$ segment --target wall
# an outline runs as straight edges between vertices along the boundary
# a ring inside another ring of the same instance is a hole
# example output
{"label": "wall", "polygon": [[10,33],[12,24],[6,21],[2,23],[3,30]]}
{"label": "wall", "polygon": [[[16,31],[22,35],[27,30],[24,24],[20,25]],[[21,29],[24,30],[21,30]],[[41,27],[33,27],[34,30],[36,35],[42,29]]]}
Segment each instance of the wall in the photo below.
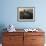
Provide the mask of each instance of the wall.
{"label": "wall", "polygon": [[[0,26],[1,24],[6,26],[10,24],[12,24],[17,28],[21,28],[19,29],[23,28],[21,29],[26,28],[30,28],[28,27],[32,28],[31,27],[35,28],[36,27],[40,27],[38,26],[46,28],[46,7],[45,3],[46,5],[46,0],[0,0],[0,9],[1,7],[0,12],[1,12],[0,17]],[[21,7],[19,6],[24,7],[22,6],[27,7],[35,7],[35,22],[18,22],[17,19],[17,7]]]}

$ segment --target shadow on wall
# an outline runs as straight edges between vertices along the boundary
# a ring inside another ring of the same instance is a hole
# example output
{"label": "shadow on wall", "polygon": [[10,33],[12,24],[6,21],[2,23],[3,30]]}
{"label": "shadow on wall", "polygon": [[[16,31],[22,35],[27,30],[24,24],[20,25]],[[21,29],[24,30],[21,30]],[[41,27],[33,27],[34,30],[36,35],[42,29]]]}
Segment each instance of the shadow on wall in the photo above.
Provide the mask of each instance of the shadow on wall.
{"label": "shadow on wall", "polygon": [[7,30],[4,30],[4,28],[6,28],[4,24],[0,24],[0,43],[2,43],[2,38],[3,34],[1,34]]}

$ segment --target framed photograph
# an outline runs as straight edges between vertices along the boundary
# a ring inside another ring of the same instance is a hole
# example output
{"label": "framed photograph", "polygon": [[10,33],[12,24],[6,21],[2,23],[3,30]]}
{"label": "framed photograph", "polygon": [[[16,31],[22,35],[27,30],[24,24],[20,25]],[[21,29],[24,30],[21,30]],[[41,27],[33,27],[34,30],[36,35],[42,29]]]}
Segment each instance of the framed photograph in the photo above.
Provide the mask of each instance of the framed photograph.
{"label": "framed photograph", "polygon": [[17,10],[17,20],[20,21],[27,22],[30,21],[28,22],[35,21],[35,8],[33,7],[18,7]]}

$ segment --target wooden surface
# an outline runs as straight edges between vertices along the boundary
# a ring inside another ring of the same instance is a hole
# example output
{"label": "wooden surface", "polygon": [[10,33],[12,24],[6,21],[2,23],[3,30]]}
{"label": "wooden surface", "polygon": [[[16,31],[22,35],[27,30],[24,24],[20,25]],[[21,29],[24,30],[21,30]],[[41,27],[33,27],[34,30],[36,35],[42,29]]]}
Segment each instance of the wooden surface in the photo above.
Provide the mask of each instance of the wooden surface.
{"label": "wooden surface", "polygon": [[23,33],[18,33],[20,32],[16,33],[18,32],[13,33],[15,32],[11,33],[13,32],[9,33],[11,32],[6,32],[5,34],[4,32],[3,41],[3,46],[22,46],[23,44]]}
{"label": "wooden surface", "polygon": [[24,46],[44,46],[44,33],[42,32],[31,32],[33,33],[28,32],[26,33],[24,33]]}
{"label": "wooden surface", "polygon": [[[25,32],[21,30],[19,30],[16,32],[3,32],[3,40],[2,45],[5,46],[44,46],[44,34],[46,33],[42,32]],[[18,31],[19,31],[20,32],[18,32]]]}

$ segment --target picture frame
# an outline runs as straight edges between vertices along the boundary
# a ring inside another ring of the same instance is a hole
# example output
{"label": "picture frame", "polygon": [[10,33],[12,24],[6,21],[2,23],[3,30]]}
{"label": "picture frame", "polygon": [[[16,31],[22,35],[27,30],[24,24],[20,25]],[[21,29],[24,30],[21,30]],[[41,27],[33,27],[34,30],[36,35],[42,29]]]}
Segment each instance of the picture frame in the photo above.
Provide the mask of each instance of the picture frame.
{"label": "picture frame", "polygon": [[34,22],[35,20],[35,7],[18,7],[17,10],[17,21],[24,22]]}

